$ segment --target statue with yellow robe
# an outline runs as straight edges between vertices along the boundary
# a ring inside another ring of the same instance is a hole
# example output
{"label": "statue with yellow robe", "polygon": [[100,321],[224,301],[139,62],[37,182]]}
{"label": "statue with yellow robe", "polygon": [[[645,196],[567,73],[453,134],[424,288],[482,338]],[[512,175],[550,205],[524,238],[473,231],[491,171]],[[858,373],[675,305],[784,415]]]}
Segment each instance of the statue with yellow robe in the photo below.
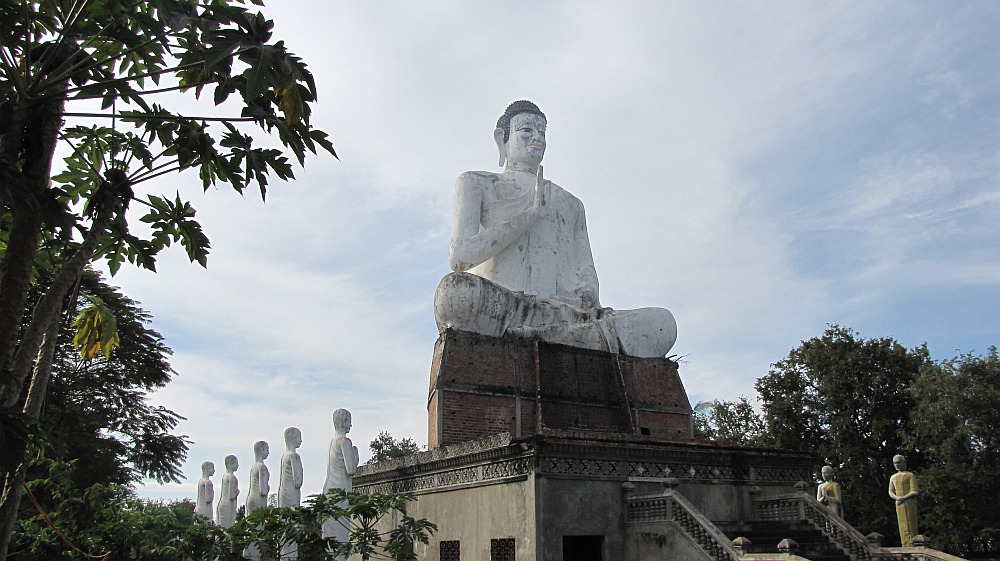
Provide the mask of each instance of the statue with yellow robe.
{"label": "statue with yellow robe", "polygon": [[918,523],[917,497],[919,493],[916,476],[912,472],[906,471],[906,458],[900,454],[893,457],[893,465],[898,471],[890,477],[888,494],[896,502],[896,511],[901,542],[903,547],[913,547],[913,538],[919,534]]}
{"label": "statue with yellow robe", "polygon": [[817,501],[825,505],[832,514],[840,518],[844,516],[842,497],[842,489],[840,484],[833,479],[834,473],[832,466],[827,465],[822,468],[821,472],[824,482],[817,487]]}

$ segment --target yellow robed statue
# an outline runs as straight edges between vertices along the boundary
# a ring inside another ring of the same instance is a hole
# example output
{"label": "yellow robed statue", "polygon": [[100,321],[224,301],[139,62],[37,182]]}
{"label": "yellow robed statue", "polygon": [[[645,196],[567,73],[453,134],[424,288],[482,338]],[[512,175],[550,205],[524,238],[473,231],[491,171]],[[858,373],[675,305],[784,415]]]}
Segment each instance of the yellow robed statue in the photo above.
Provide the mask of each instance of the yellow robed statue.
{"label": "yellow robed statue", "polygon": [[834,480],[834,470],[831,466],[827,465],[822,467],[821,474],[825,482],[820,484],[817,489],[817,501],[826,506],[832,514],[840,518],[844,516],[841,485]]}
{"label": "yellow robed statue", "polygon": [[912,472],[906,471],[906,461],[904,456],[896,455],[893,459],[893,465],[898,471],[890,477],[888,491],[889,496],[895,501],[899,531],[902,547],[913,547],[913,538],[919,534],[918,525],[918,513],[916,497],[919,493],[916,476]]}

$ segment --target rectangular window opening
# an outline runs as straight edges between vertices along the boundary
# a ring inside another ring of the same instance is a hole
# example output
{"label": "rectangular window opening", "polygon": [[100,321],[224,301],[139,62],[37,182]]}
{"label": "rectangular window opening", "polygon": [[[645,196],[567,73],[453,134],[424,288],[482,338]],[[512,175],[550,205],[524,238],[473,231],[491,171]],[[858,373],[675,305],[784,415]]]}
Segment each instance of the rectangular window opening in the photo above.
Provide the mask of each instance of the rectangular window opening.
{"label": "rectangular window opening", "polygon": [[439,557],[440,561],[460,561],[460,540],[441,540],[439,543]]}
{"label": "rectangular window opening", "polygon": [[515,538],[511,537],[499,538],[491,539],[490,548],[490,561],[515,561]]}

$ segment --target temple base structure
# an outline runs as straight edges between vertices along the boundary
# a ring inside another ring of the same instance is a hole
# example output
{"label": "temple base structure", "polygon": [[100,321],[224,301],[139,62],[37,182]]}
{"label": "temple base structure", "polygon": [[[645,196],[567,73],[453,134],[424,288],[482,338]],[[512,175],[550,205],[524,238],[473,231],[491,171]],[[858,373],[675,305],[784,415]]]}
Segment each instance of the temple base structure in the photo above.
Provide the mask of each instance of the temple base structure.
{"label": "temple base structure", "polygon": [[434,346],[428,401],[428,448],[433,449],[506,432],[517,438],[541,433],[545,429],[642,435],[663,439],[687,441],[692,438],[691,407],[677,371],[677,363],[667,358],[640,358],[513,337],[498,338],[463,331],[445,330]]}

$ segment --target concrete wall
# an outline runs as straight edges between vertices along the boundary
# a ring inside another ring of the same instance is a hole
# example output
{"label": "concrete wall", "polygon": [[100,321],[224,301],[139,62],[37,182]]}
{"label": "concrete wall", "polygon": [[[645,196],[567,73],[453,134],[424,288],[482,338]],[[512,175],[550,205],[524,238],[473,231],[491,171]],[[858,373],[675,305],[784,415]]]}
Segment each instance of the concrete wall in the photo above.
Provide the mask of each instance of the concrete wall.
{"label": "concrete wall", "polygon": [[586,481],[540,477],[537,481],[538,518],[545,521],[538,530],[540,547],[539,560],[561,561],[563,557],[563,536],[604,536],[602,560],[619,560],[623,546],[623,527],[621,483],[616,481]]}
{"label": "concrete wall", "polygon": [[439,528],[427,546],[418,546],[417,553],[420,560],[439,561],[439,541],[444,540],[459,540],[462,561],[489,561],[491,539],[515,537],[516,559],[530,560],[536,558],[535,490],[532,477],[522,481],[454,490],[443,493],[430,493],[418,495],[417,501],[409,507],[408,514],[416,518],[425,518],[437,524]]}
{"label": "concrete wall", "polygon": [[629,561],[660,561],[667,560],[690,561],[713,561],[711,557],[695,543],[675,524],[671,522],[657,522],[655,523],[629,525],[625,541],[625,559]]}

